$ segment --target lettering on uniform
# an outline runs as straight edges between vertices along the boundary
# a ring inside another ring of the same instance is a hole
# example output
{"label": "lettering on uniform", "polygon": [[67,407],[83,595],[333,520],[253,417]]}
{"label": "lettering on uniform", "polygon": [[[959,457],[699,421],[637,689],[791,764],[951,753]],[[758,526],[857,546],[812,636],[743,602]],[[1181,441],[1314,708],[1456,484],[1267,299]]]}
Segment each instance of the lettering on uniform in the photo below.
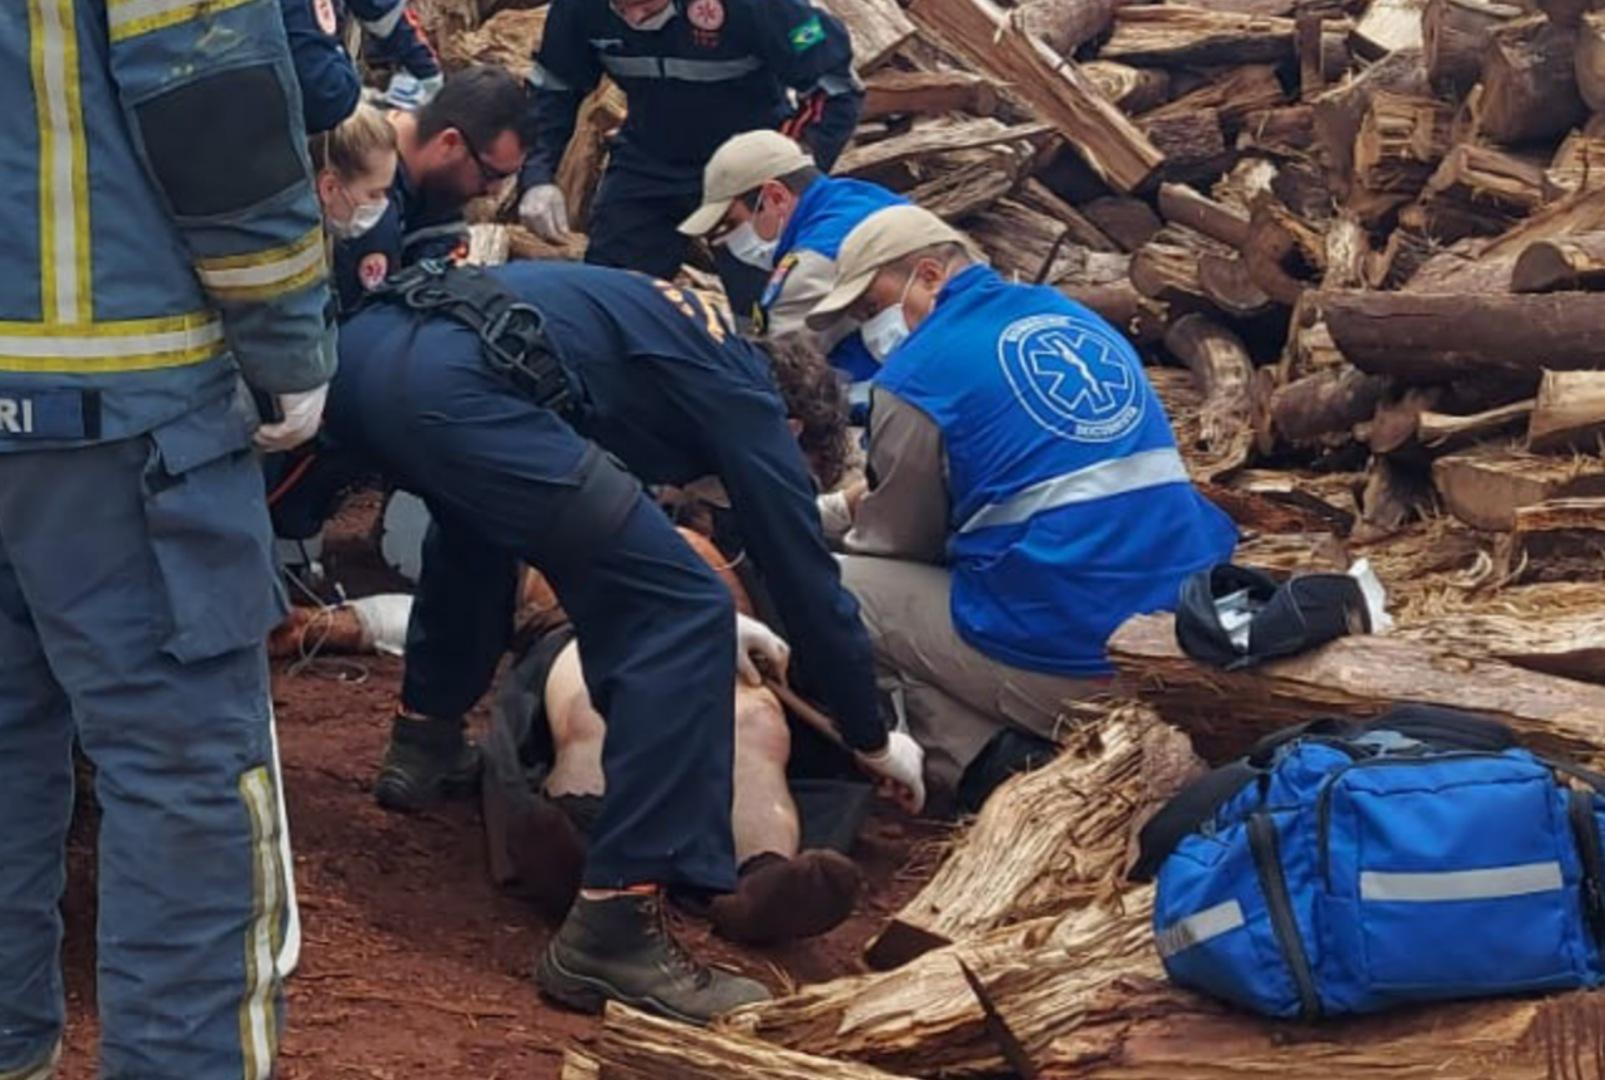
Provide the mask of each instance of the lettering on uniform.
{"label": "lettering on uniform", "polygon": [[1028,316],[1010,323],[998,340],[998,360],[1017,400],[1039,425],[1062,437],[1083,442],[1109,442],[1126,434],[1142,419],[1146,402],[1143,379],[1134,350],[1100,321],[1059,313]]}
{"label": "lettering on uniform", "polygon": [[719,32],[726,22],[726,13],[722,0],[691,0],[686,9],[687,18],[693,28],[693,41],[697,46],[705,48],[716,48],[721,40]]}
{"label": "lettering on uniform", "polygon": [[363,257],[358,266],[357,276],[364,290],[371,291],[383,283],[388,275],[388,258],[383,252],[373,252]]}
{"label": "lettering on uniform", "polygon": [[326,34],[335,35],[338,29],[338,22],[333,0],[311,0],[314,13],[319,28]]}
{"label": "lettering on uniform", "polygon": [[27,398],[20,399],[0,397],[0,434],[21,435],[29,435],[34,433],[34,416],[32,400]]}

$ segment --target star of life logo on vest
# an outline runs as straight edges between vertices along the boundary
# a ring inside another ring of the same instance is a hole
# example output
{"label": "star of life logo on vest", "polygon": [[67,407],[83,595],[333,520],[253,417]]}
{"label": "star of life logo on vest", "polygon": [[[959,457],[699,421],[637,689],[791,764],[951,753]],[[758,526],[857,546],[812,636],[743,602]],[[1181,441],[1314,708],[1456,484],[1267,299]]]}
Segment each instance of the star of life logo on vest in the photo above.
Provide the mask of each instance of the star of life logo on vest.
{"label": "star of life logo on vest", "polygon": [[1136,359],[1124,342],[1115,337],[1107,326],[1060,312],[1019,318],[1005,329],[998,341],[998,360],[1017,400],[1039,425],[1062,437],[1083,442],[1108,442],[1127,434],[1141,421],[1146,403]]}

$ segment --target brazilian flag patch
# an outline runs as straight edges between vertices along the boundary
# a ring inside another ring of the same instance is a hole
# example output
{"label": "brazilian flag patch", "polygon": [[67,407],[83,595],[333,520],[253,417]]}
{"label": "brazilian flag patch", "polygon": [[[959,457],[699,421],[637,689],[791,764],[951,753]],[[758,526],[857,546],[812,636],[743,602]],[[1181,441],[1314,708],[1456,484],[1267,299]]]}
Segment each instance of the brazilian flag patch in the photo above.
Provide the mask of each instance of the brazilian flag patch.
{"label": "brazilian flag patch", "polygon": [[819,15],[815,15],[805,22],[791,29],[789,33],[789,40],[795,52],[799,53],[804,52],[823,41],[825,37],[825,31]]}

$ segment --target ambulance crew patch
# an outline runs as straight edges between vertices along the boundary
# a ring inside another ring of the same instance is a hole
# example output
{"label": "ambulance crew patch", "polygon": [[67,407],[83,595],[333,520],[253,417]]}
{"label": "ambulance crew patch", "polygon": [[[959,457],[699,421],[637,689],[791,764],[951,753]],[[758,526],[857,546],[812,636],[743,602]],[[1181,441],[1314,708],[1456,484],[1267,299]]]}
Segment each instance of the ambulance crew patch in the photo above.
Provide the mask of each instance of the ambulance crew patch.
{"label": "ambulance crew patch", "polygon": [[365,256],[358,265],[358,280],[364,289],[370,291],[376,288],[385,281],[388,274],[388,258],[383,252],[374,252]]}
{"label": "ambulance crew patch", "polygon": [[317,24],[324,33],[331,35],[336,35],[338,28],[337,16],[334,5],[334,0],[311,0]]}
{"label": "ambulance crew patch", "polygon": [[789,40],[795,52],[799,53],[804,52],[825,40],[825,30],[819,16],[815,15],[803,23],[791,29],[789,33]]}
{"label": "ambulance crew patch", "polygon": [[1082,442],[1108,442],[1125,435],[1141,420],[1146,402],[1135,352],[1100,323],[1062,314],[1045,314],[1018,319],[1007,327],[998,341],[998,361],[1018,401],[1038,424],[1061,437]]}
{"label": "ambulance crew patch", "polygon": [[694,27],[705,32],[717,31],[723,27],[726,17],[725,9],[721,0],[691,0],[686,9],[688,19]]}

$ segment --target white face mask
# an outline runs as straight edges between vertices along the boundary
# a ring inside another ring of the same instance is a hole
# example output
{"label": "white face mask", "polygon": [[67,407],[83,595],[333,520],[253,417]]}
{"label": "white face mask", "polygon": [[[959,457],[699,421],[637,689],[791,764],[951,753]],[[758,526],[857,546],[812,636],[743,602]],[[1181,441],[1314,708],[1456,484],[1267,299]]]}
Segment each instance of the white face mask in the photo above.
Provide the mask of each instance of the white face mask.
{"label": "white face mask", "polygon": [[762,270],[772,270],[779,239],[765,241],[758,235],[750,219],[729,232],[720,241],[734,258],[746,264]]}
{"label": "white face mask", "polygon": [[327,230],[338,239],[354,239],[371,231],[383,218],[388,208],[388,199],[381,199],[374,203],[355,203],[351,217],[347,222],[339,222],[331,218],[327,221]]}
{"label": "white face mask", "polygon": [[866,348],[877,362],[881,362],[907,338],[911,331],[904,316],[903,304],[915,278],[910,276],[897,302],[882,310],[861,324],[859,329]]}
{"label": "white face mask", "polygon": [[[654,32],[662,29],[675,16],[675,8],[672,2],[666,5],[663,9],[642,21],[631,23],[628,19],[624,20],[631,29],[643,32]],[[615,14],[619,13],[615,7]]]}

